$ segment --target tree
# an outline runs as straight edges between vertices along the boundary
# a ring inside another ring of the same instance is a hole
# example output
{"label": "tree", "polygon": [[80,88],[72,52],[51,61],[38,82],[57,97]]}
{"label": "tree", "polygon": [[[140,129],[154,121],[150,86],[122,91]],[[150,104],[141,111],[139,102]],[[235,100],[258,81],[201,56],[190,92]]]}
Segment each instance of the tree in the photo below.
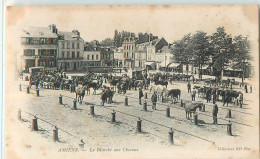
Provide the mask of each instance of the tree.
{"label": "tree", "polygon": [[246,38],[248,37],[244,37],[241,35],[234,37],[234,55],[232,68],[237,69],[241,69],[242,71],[242,77],[241,75],[242,80],[242,84],[244,84],[245,74],[245,73],[250,72],[251,67],[250,62],[252,59],[250,52],[250,41]]}
{"label": "tree", "polygon": [[110,38],[107,38],[103,40],[102,39],[101,44],[103,46],[113,46],[114,44],[114,40]]}
{"label": "tree", "polygon": [[188,65],[187,64],[191,63],[192,55],[192,53],[190,48],[191,44],[190,46],[191,38],[191,34],[188,34],[184,36],[181,40],[177,41],[176,40],[173,44],[174,46],[171,50],[172,54],[174,54],[174,61],[178,63],[184,64]]}
{"label": "tree", "polygon": [[200,75],[200,79],[202,79],[202,75],[201,70],[202,70],[202,66],[208,62],[209,62],[212,49],[210,46],[209,37],[205,34],[208,34],[202,31],[197,31],[192,37],[190,43],[190,48],[193,53],[191,54],[193,55],[192,60],[194,65],[199,67]]}
{"label": "tree", "polygon": [[[226,34],[224,27],[218,27],[216,31],[211,37],[213,50],[213,57],[212,62],[213,60],[213,66],[215,70],[215,75],[220,76],[220,77],[221,81],[223,77],[223,72],[225,67],[229,65],[230,60],[234,52],[234,47],[232,43],[232,39],[231,36]],[[219,74],[220,72],[220,75]]]}

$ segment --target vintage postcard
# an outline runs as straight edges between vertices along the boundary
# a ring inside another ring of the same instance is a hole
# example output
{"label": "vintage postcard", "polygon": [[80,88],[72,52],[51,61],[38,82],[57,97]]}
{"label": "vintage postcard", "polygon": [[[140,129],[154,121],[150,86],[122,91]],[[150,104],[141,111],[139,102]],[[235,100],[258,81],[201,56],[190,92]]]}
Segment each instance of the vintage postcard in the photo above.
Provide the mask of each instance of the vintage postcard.
{"label": "vintage postcard", "polygon": [[7,7],[6,40],[6,159],[53,158],[198,158],[259,158],[259,14],[257,5],[187,5],[177,6],[13,6]]}

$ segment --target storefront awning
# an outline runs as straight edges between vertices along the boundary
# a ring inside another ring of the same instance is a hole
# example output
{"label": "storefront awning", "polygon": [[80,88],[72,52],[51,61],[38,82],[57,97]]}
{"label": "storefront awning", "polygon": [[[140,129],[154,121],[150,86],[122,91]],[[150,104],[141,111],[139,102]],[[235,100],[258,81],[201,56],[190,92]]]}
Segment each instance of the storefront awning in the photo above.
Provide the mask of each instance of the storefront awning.
{"label": "storefront awning", "polygon": [[241,72],[243,70],[239,69],[233,69],[232,67],[228,66],[229,67],[225,67],[224,70],[227,71],[240,71]]}
{"label": "storefront awning", "polygon": [[172,63],[167,66],[170,68],[175,68],[180,66],[180,64],[178,63]]}

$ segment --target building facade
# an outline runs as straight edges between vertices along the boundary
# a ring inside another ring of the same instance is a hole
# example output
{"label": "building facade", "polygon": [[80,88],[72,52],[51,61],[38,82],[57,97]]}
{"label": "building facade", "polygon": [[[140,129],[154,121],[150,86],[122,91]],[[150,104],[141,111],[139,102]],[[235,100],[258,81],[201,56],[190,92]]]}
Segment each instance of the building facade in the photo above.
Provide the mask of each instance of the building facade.
{"label": "building facade", "polygon": [[101,51],[98,51],[95,50],[91,51],[84,51],[83,56],[84,61],[84,65],[85,67],[92,66],[101,66]]}
{"label": "building facade", "polygon": [[124,57],[123,58],[123,66],[125,67],[134,69],[135,65],[135,52],[136,38],[132,37],[129,37],[125,38],[122,45]]}
{"label": "building facade", "polygon": [[71,31],[73,32],[59,32],[57,33],[58,37],[58,59],[57,57],[58,65],[58,69],[61,71],[78,71],[83,69],[84,63],[83,57],[84,47],[84,40],[80,37],[80,33],[76,30]]}
{"label": "building facade", "polygon": [[119,67],[123,67],[123,62],[124,56],[122,47],[120,47],[114,50],[114,56],[115,66]]}
{"label": "building facade", "polygon": [[23,49],[22,62],[23,60],[23,68],[21,69],[28,71],[29,67],[36,67],[43,66],[48,70],[55,70],[57,66],[57,62],[56,57],[57,59],[58,42],[57,29],[55,25],[51,25],[48,27],[32,27],[24,28],[21,38],[21,41]]}

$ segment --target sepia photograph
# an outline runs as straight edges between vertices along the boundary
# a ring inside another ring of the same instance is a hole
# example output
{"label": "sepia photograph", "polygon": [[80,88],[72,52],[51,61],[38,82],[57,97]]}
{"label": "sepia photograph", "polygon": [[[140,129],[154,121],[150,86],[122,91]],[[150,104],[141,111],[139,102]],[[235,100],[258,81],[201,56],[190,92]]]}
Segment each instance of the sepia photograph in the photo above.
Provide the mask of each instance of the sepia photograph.
{"label": "sepia photograph", "polygon": [[111,6],[8,6],[6,12],[6,140],[6,159],[55,158],[206,158],[259,158],[259,10],[258,5],[147,5]]}

